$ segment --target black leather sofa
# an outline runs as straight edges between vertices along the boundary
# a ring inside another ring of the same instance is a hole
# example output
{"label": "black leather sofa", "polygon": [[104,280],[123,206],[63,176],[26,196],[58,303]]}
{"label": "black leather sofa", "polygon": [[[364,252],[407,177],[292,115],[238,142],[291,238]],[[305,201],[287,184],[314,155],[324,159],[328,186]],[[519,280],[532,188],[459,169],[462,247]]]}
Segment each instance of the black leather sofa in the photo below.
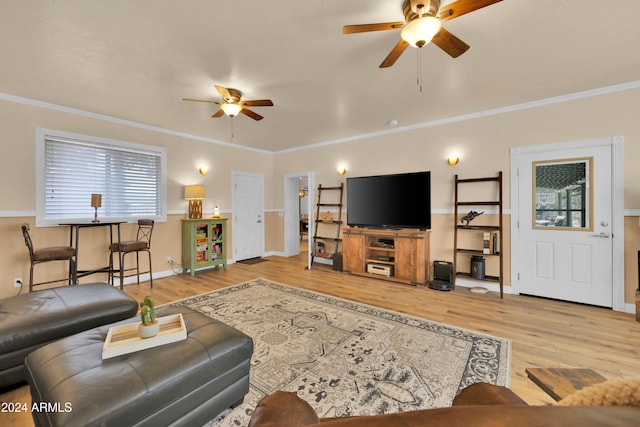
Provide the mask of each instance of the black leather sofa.
{"label": "black leather sofa", "polygon": [[104,283],[83,284],[36,291],[0,300],[0,390],[25,381],[24,368],[24,360],[29,353],[46,344],[76,333],[131,317],[137,312],[138,306],[136,301],[118,289]]}

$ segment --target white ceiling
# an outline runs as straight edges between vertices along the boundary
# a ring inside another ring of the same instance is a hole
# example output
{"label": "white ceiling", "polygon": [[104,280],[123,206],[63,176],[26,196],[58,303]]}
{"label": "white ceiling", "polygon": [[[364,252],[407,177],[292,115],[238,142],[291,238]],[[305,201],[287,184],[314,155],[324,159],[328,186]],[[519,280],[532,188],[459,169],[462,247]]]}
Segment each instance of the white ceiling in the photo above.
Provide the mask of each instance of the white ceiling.
{"label": "white ceiling", "polygon": [[[391,69],[377,68],[399,39],[399,31],[342,35],[343,25],[403,20],[401,0],[83,0],[4,0],[0,21],[0,93],[56,104],[218,141],[272,151],[344,139],[389,129],[388,121],[397,120],[399,126],[408,126],[637,80],[640,73],[640,0],[507,0],[444,23],[444,27],[470,45],[470,50],[455,60],[431,43],[419,51],[422,71],[418,73],[418,49],[409,48]],[[182,97],[219,100],[214,84],[239,89],[246,99],[271,99],[276,106],[251,108],[265,118],[258,123],[243,115],[211,119],[217,105],[181,101]],[[422,93],[415,81],[422,76]]]}

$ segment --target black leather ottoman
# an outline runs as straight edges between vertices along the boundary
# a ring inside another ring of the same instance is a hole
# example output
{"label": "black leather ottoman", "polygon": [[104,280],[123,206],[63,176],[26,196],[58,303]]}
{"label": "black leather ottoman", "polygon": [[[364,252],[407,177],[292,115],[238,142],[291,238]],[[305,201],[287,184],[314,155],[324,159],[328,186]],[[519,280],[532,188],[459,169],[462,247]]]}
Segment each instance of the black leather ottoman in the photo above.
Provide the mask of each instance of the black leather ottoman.
{"label": "black leather ottoman", "polygon": [[145,350],[104,360],[101,359],[102,349],[109,327],[139,320],[134,318],[88,331],[54,342],[35,351],[26,358],[25,365],[33,402],[60,405],[60,411],[32,412],[36,426],[199,426],[213,418],[225,409],[241,403],[249,388],[250,361],[253,351],[253,342],[251,338],[230,326],[184,307],[168,307],[157,311],[159,317],[182,312],[187,330],[187,339]]}
{"label": "black leather ottoman", "polygon": [[136,301],[118,289],[104,283],[85,284],[41,290],[0,300],[0,388],[5,388],[25,381],[23,366],[25,357],[34,350],[50,342],[76,333],[131,317],[137,312],[138,306]]}

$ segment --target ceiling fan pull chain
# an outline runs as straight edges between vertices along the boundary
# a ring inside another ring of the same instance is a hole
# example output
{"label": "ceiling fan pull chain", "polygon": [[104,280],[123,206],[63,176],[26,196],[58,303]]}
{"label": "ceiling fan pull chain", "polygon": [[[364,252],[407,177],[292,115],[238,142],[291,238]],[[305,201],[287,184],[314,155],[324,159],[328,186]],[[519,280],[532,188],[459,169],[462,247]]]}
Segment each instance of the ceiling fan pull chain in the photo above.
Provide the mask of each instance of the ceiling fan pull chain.
{"label": "ceiling fan pull chain", "polygon": [[421,48],[417,49],[417,84],[419,88],[420,93],[422,93],[422,71],[421,52]]}

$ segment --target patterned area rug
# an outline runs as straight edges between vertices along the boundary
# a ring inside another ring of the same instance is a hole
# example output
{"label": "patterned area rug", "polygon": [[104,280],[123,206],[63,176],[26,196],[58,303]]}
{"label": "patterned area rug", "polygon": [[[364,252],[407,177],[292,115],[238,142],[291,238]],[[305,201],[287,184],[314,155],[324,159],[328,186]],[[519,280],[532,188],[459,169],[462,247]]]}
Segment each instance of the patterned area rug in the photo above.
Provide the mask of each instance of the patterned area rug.
{"label": "patterned area rug", "polygon": [[322,294],[287,286],[259,278],[255,280],[179,301],[175,305],[184,305],[231,325],[252,337],[255,345],[250,377],[250,390],[242,405],[212,420],[207,426],[246,426],[257,401],[277,390],[293,391],[311,404],[321,417],[379,414],[449,406],[457,392],[475,382],[509,385],[510,341]]}

